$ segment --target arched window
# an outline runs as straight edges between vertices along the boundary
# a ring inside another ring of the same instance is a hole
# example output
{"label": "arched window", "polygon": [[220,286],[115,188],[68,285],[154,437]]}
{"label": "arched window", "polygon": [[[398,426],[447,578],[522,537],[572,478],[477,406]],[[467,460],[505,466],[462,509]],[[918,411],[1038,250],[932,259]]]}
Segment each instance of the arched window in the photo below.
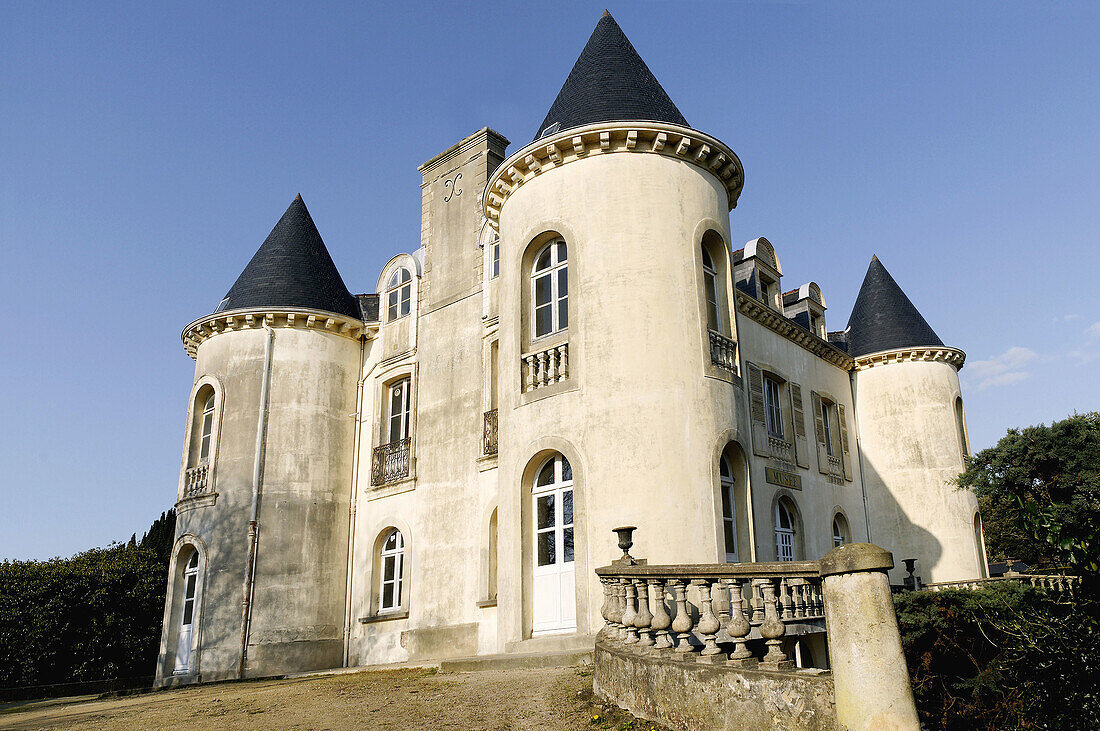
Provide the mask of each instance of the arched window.
{"label": "arched window", "polygon": [[573,474],[569,461],[562,454],[556,454],[544,461],[537,471],[531,489],[533,527],[533,559],[532,630],[535,634],[576,628]]}
{"label": "arched window", "polygon": [[209,459],[214,417],[215,401],[215,397],[213,389],[209,389],[208,394],[205,399],[201,419],[201,426],[199,450],[198,457],[200,461],[205,461]]}
{"label": "arched window", "polygon": [[956,398],[955,403],[955,409],[956,423],[961,454],[964,458],[970,456],[970,452],[962,400],[961,396]]}
{"label": "arched window", "polygon": [[488,550],[488,556],[487,597],[490,601],[497,599],[497,509],[494,508],[489,521]]}
{"label": "arched window", "polygon": [[403,594],[404,543],[402,534],[396,529],[391,529],[382,542],[380,553],[381,578],[379,590],[379,613],[397,611],[402,608]]}
{"label": "arched window", "polygon": [[848,523],[844,515],[838,512],[834,517],[832,523],[832,535],[833,547],[838,547],[850,542],[850,533]]}
{"label": "arched window", "polygon": [[707,312],[707,325],[710,330],[719,331],[720,327],[719,322],[718,287],[717,283],[718,275],[716,268],[706,246],[702,245],[701,251]]}
{"label": "arched window", "polygon": [[738,561],[737,542],[735,480],[731,466],[725,455],[720,458],[720,477],[721,495],[723,510],[723,530],[725,550],[725,559],[727,563],[733,563]]}
{"label": "arched window", "polygon": [[387,321],[392,321],[408,315],[411,310],[412,278],[408,269],[402,267],[393,272],[387,286]]}
{"label": "arched window", "polygon": [[979,513],[975,513],[973,523],[976,558],[978,573],[978,578],[988,578],[989,572],[984,546],[984,538],[981,518]]}
{"label": "arched window", "polygon": [[532,300],[534,307],[534,337],[538,338],[564,330],[568,327],[567,245],[564,240],[556,239],[545,246],[537,255],[532,270]]}
{"label": "arched window", "polygon": [[786,498],[781,498],[776,504],[774,520],[777,552],[777,559],[781,561],[795,561],[795,548],[796,526],[792,510]]}
{"label": "arched window", "polygon": [[499,276],[500,266],[500,241],[499,236],[495,235],[489,245],[490,251],[490,278],[495,278]]}
{"label": "arched window", "polygon": [[181,610],[181,620],[178,635],[174,674],[186,674],[190,672],[196,610],[196,603],[198,599],[197,587],[199,568],[199,556],[197,551],[192,550],[185,567],[183,574],[183,598]]}

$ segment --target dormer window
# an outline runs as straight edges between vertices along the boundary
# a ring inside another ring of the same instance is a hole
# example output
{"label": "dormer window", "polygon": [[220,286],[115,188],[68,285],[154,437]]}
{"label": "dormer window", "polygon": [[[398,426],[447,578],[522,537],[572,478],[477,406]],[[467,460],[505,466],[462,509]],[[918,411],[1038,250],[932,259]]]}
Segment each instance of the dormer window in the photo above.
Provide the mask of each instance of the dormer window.
{"label": "dormer window", "polygon": [[407,316],[411,310],[412,277],[407,268],[400,268],[393,273],[387,286],[387,321],[392,321]]}
{"label": "dormer window", "polygon": [[760,300],[770,307],[772,304],[770,293],[772,283],[761,275],[758,278]]}

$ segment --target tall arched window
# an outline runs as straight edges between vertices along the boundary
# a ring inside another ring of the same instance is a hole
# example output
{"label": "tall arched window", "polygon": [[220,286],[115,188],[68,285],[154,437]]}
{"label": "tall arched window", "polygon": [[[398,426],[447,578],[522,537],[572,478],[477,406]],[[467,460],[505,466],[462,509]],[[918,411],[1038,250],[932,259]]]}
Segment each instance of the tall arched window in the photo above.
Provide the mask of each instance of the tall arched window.
{"label": "tall arched window", "polygon": [[534,544],[533,549],[533,617],[532,631],[536,633],[561,631],[576,628],[573,476],[571,465],[563,455],[556,454],[545,461],[537,471],[531,490]]}
{"label": "tall arched window", "polygon": [[777,559],[781,561],[795,561],[795,542],[796,526],[791,507],[787,503],[787,498],[781,498],[776,504],[774,520],[777,552]]}
{"label": "tall arched window", "polygon": [[494,508],[489,521],[488,550],[488,557],[487,598],[494,601],[497,597],[497,510]]}
{"label": "tall arched window", "polygon": [[721,495],[723,510],[723,530],[726,562],[733,563],[738,561],[736,515],[735,480],[732,469],[725,455],[720,458],[720,475]]}
{"label": "tall arched window", "polygon": [[379,590],[379,612],[388,612],[400,610],[402,606],[403,594],[404,544],[402,535],[398,529],[391,529],[386,536],[381,545],[380,558],[381,578]]}
{"label": "tall arched window", "polygon": [[717,270],[705,245],[701,249],[707,313],[707,325],[710,330],[719,331],[720,327],[718,297]]}
{"label": "tall arched window", "polygon": [[850,542],[850,533],[848,523],[844,515],[837,513],[833,519],[831,528],[832,532],[833,547],[838,547]]}
{"label": "tall arched window", "polygon": [[955,403],[955,409],[956,423],[961,452],[964,458],[970,455],[969,444],[966,429],[965,416],[961,396],[956,398]]}
{"label": "tall arched window", "polygon": [[195,616],[196,618],[197,587],[199,568],[199,556],[197,551],[192,550],[183,573],[183,600],[181,610],[181,620],[178,635],[174,674],[187,674],[191,671]]}
{"label": "tall arched window", "polygon": [[409,270],[403,267],[394,271],[387,285],[387,321],[392,321],[408,315],[411,310],[412,278]]}
{"label": "tall arched window", "polygon": [[210,455],[211,439],[213,427],[215,406],[215,397],[213,389],[208,389],[208,393],[204,401],[201,419],[201,429],[198,456],[199,462],[208,460]]}
{"label": "tall arched window", "polygon": [[973,523],[976,559],[978,571],[978,578],[988,578],[989,572],[984,546],[984,538],[982,524],[980,514],[975,513]]}
{"label": "tall arched window", "polygon": [[532,270],[532,300],[534,307],[534,337],[538,338],[564,330],[568,327],[567,245],[564,240],[556,239],[545,246],[536,257]]}

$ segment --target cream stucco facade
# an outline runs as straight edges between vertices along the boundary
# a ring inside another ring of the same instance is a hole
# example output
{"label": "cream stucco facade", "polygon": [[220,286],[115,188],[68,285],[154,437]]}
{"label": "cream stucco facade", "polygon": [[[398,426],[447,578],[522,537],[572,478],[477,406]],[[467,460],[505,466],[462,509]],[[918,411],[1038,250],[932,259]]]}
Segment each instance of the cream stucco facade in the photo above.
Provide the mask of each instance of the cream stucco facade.
{"label": "cream stucco facade", "polygon": [[[765,238],[735,251],[730,215],[745,179],[739,159],[724,143],[680,123],[609,120],[551,131],[509,155],[504,137],[484,128],[422,165],[422,226],[420,246],[395,256],[378,276],[355,273],[375,291],[352,298],[344,288],[332,308],[263,299],[283,268],[324,259],[315,248],[302,255],[295,242],[318,235],[298,198],[249,266],[221,308],[184,329],[184,345],[196,361],[178,493],[177,547],[170,575],[158,683],[193,682],[333,667],[583,646],[602,625],[600,584],[592,570],[615,557],[612,527],[638,525],[634,553],[660,564],[819,558],[840,542],[873,541],[901,558],[916,557],[925,582],[980,577],[984,564],[975,500],[946,484],[960,469],[967,448],[958,379],[963,353],[934,343],[855,356],[843,333],[827,333],[821,289],[812,283],[783,292],[779,256]],[[287,280],[278,285],[300,294],[310,284]],[[338,274],[321,289],[343,288]]]}

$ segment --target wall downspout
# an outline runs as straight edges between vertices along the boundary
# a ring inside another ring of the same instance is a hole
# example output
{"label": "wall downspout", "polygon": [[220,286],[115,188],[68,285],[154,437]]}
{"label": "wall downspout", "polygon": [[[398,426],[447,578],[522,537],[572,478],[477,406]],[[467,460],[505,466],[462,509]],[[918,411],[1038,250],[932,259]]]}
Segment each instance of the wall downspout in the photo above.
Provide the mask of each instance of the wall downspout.
{"label": "wall downspout", "polygon": [[356,488],[358,483],[361,435],[364,403],[364,384],[371,373],[363,374],[366,350],[366,337],[360,340],[361,346],[359,371],[360,376],[357,383],[356,412],[352,415],[355,419],[353,451],[353,467],[350,488],[350,512],[346,583],[344,641],[342,667],[348,667],[350,662],[350,654],[351,632],[353,624],[353,608],[354,554],[357,514],[357,495]]}
{"label": "wall downspout", "polygon": [[267,333],[257,429],[257,436],[253,471],[251,508],[248,526],[248,539],[249,543],[243,590],[241,632],[241,642],[237,675],[238,679],[244,678],[247,656],[247,646],[251,620],[252,598],[253,600],[258,538],[258,517],[261,488],[261,482],[268,416],[268,399],[275,332],[265,320],[262,324]]}
{"label": "wall downspout", "polygon": [[858,411],[856,381],[856,371],[850,373],[851,388],[853,399],[853,415],[856,437],[856,444],[859,458],[860,468],[860,473],[861,491],[865,516],[865,525],[868,543],[872,543],[871,528],[871,522],[869,516],[869,510],[865,479],[865,465],[859,430],[858,417]]}

